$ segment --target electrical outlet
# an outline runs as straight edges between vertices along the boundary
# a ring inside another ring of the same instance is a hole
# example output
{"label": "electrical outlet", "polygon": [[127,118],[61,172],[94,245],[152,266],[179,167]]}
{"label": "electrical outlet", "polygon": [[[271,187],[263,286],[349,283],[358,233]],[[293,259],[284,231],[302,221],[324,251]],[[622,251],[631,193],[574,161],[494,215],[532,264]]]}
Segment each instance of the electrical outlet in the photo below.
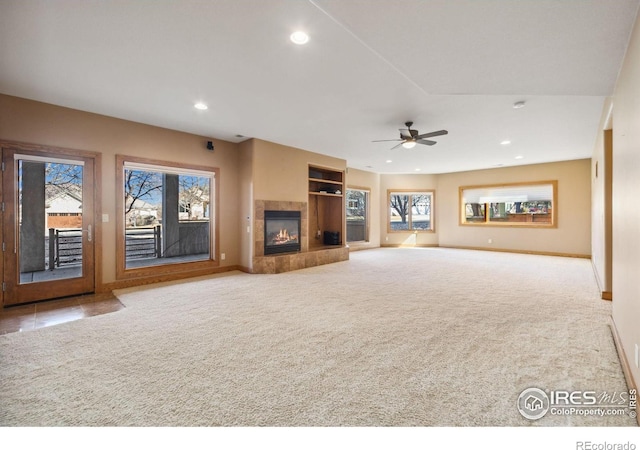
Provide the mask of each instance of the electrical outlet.
{"label": "electrical outlet", "polygon": [[639,345],[637,344],[635,344],[635,362],[636,368],[640,368],[640,364],[639,357],[640,359],[639,349]]}
{"label": "electrical outlet", "polygon": [[389,239],[387,235],[385,238],[385,241],[389,241],[387,240]]}
{"label": "electrical outlet", "polygon": [[220,258],[221,256],[221,260],[225,260],[226,259],[226,255],[225,253],[221,253]]}
{"label": "electrical outlet", "polygon": [[320,237],[321,235],[321,230],[317,230],[317,237]]}
{"label": "electrical outlet", "polygon": [[491,238],[489,238],[488,241],[489,244],[493,244],[491,243],[493,242]]}

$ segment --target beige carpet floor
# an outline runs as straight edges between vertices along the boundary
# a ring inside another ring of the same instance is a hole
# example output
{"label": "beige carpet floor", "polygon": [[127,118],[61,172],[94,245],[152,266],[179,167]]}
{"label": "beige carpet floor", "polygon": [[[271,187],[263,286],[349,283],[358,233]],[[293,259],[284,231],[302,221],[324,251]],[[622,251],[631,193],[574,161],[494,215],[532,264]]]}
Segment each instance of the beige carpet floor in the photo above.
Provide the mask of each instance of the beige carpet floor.
{"label": "beige carpet floor", "polygon": [[120,311],[34,331],[0,336],[0,425],[37,426],[405,426],[633,426],[636,422],[627,416],[603,417],[547,416],[535,422],[523,418],[516,408],[517,397],[525,387],[620,392],[627,390],[609,328],[610,303],[600,300],[589,260],[434,248],[430,249],[378,249],[352,253],[349,261],[277,275],[228,274],[116,291],[126,308]]}

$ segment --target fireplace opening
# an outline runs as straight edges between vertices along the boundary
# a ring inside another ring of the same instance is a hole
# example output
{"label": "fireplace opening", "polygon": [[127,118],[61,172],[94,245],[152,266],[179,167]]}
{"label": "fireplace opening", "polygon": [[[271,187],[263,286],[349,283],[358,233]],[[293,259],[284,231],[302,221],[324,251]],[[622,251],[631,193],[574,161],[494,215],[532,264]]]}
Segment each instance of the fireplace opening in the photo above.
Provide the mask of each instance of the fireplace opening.
{"label": "fireplace opening", "polygon": [[301,234],[301,218],[300,211],[265,211],[264,220],[264,255],[279,253],[294,252],[299,252],[301,248],[300,242]]}

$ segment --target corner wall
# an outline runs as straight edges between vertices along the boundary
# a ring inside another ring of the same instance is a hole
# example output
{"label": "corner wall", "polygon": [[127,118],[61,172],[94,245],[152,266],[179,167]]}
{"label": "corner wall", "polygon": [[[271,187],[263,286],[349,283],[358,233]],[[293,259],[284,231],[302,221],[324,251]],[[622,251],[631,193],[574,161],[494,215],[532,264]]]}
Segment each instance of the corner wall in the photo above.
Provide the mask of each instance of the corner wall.
{"label": "corner wall", "polygon": [[612,120],[611,113],[613,105],[611,99],[607,99],[604,106],[597,139],[592,158],[591,170],[592,208],[592,236],[591,240],[592,252],[592,263],[599,288],[604,295],[612,293],[611,255],[611,206],[607,207],[610,202],[611,178],[611,136]]}
{"label": "corner wall", "polygon": [[253,187],[255,200],[286,201],[308,202],[308,165],[313,165],[330,168],[342,171],[346,169],[346,160],[341,159],[257,139],[252,139],[253,151]]}
{"label": "corner wall", "polygon": [[[296,202],[303,203],[308,209],[309,193],[309,165],[324,167],[342,171],[346,170],[346,160],[328,156],[254,138],[242,143],[240,150],[240,161],[241,197],[240,204],[242,209],[241,226],[244,230],[240,240],[242,248],[242,267],[253,271],[254,257],[263,255],[256,255],[255,242],[255,233],[260,233],[256,226],[256,217],[255,206],[258,201],[277,202]],[[250,216],[250,233],[246,233],[246,216]],[[306,245],[302,243],[304,249],[312,247],[308,241],[312,237],[308,236]],[[345,231],[344,227],[341,233],[344,237]],[[252,239],[247,244],[244,239]],[[310,216],[307,208],[306,217]],[[251,212],[247,214],[248,206]],[[244,260],[250,256],[249,261]]]}
{"label": "corner wall", "polygon": [[640,369],[635,363],[635,346],[640,346],[640,286],[638,278],[640,271],[640,209],[638,205],[640,195],[640,13],[636,19],[635,25],[613,96],[613,259],[613,319],[632,375],[637,385],[640,381]]}
{"label": "corner wall", "polygon": [[240,250],[239,263],[242,269],[248,272],[252,272],[252,261],[254,249],[254,214],[253,207],[254,203],[253,180],[253,163],[254,141],[252,138],[239,144],[238,190],[240,198],[239,205],[239,237]]}

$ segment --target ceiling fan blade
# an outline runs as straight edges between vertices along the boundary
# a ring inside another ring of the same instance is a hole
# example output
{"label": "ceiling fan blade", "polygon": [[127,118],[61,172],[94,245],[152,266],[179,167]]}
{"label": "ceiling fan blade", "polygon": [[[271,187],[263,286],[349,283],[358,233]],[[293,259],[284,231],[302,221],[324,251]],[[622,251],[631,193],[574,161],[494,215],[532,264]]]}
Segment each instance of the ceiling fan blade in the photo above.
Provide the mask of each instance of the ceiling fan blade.
{"label": "ceiling fan blade", "polygon": [[389,140],[375,140],[370,142],[388,142],[397,141],[395,142],[400,141],[404,141],[404,139],[393,139]]}
{"label": "ceiling fan blade", "polygon": [[440,131],[436,131],[428,133],[427,133],[417,136],[416,135],[416,139],[421,139],[426,138],[439,136],[448,134],[448,131],[446,130],[438,130]]}
{"label": "ceiling fan blade", "polygon": [[404,141],[400,143],[391,148],[390,150],[393,150],[401,146],[404,142]]}
{"label": "ceiling fan blade", "polygon": [[429,140],[421,139],[417,139],[416,142],[420,144],[427,145],[434,145],[438,142]]}
{"label": "ceiling fan blade", "polygon": [[415,131],[414,130],[404,129],[399,129],[401,137],[405,139],[411,138],[412,136],[411,131]]}

